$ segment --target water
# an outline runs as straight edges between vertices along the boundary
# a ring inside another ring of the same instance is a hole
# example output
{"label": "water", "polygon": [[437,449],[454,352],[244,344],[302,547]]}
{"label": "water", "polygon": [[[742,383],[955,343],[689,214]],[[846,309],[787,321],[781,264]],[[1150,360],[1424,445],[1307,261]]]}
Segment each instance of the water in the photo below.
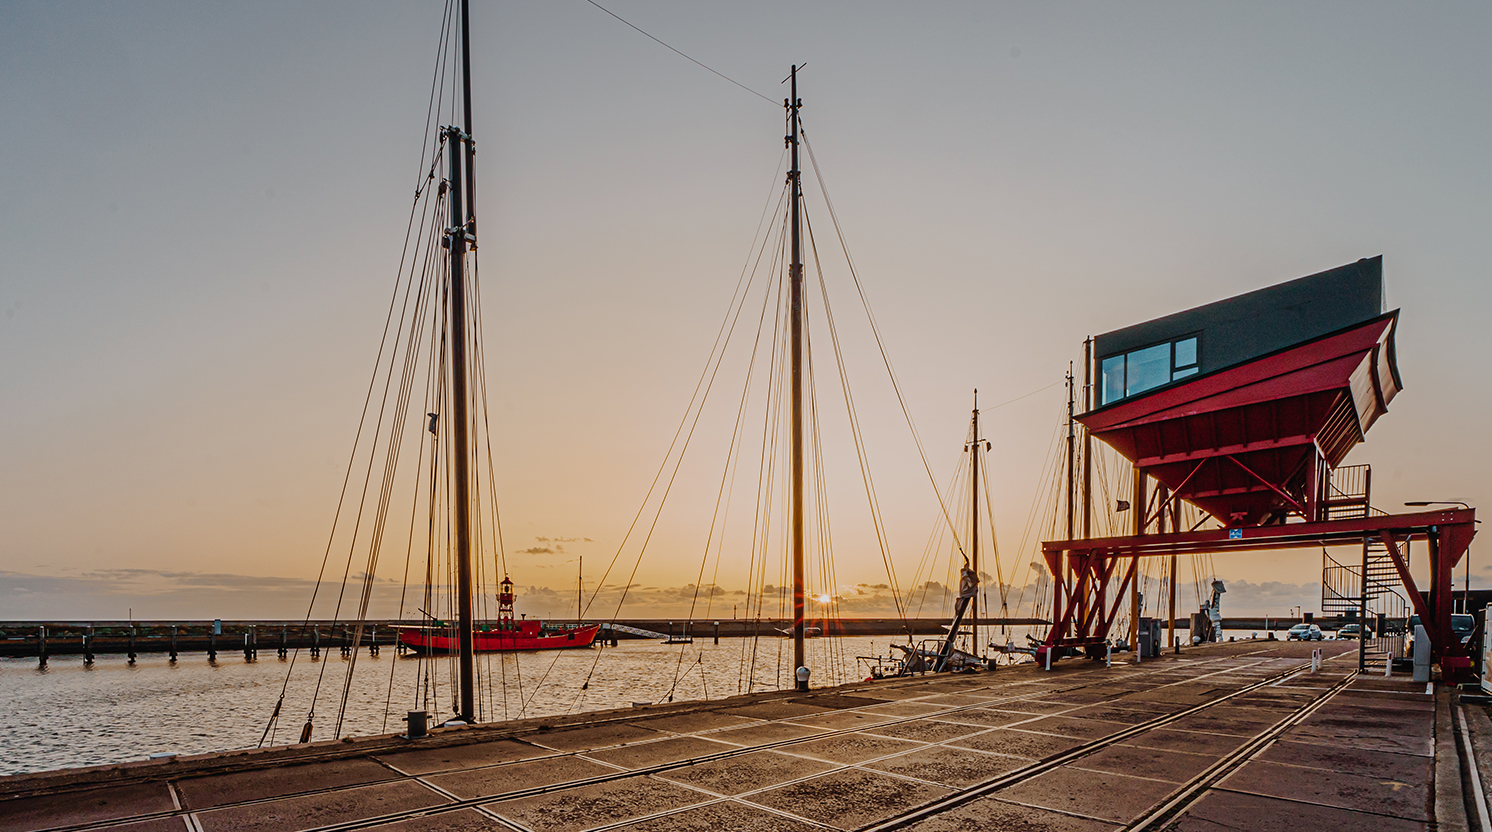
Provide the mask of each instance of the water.
{"label": "water", "polygon": [[[157,753],[192,754],[257,746],[287,678],[288,661],[278,660],[271,649],[253,663],[224,650],[214,664],[202,653],[183,653],[173,666],[165,654],[143,654],[132,667],[123,655],[99,655],[93,667],[84,667],[81,656],[53,656],[48,667],[40,670],[35,659],[0,659],[0,701],[6,730],[0,733],[0,775],[135,760]],[[482,720],[556,715],[631,706],[635,703],[711,699],[790,686],[792,650],[789,640],[723,638],[718,646],[705,637],[688,646],[630,639],[613,648],[479,655]],[[385,650],[380,656],[358,655],[341,734],[359,736],[401,731],[403,713],[428,705],[434,723],[451,714],[450,660],[422,660]],[[266,743],[284,744],[297,741],[320,677],[313,740],[332,739],[349,662],[332,649],[313,662],[303,650],[290,675],[280,721]],[[812,639],[807,644],[815,687],[865,679],[867,670],[855,657],[887,654],[891,637]],[[431,700],[420,700],[422,671],[434,674]]]}

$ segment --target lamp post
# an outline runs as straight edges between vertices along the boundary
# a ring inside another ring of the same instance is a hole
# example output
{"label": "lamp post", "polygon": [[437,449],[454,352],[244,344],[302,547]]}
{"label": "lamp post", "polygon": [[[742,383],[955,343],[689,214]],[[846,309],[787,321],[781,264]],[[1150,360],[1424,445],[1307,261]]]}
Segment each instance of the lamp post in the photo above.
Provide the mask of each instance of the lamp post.
{"label": "lamp post", "polygon": [[[1407,507],[1426,507],[1438,505],[1453,505],[1469,510],[1472,508],[1466,501],[1407,501],[1403,504]],[[1470,565],[1469,546],[1465,555],[1466,565],[1461,613],[1466,613],[1469,608],[1469,589]]]}

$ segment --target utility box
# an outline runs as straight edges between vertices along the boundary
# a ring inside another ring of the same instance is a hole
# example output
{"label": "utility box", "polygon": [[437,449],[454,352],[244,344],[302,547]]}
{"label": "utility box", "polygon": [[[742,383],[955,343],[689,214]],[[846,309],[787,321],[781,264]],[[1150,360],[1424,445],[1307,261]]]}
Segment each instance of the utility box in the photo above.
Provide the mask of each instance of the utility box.
{"label": "utility box", "polygon": [[1489,668],[1492,668],[1492,616],[1486,616],[1483,622],[1483,634],[1481,642],[1481,670],[1482,676],[1480,681],[1483,692],[1492,695],[1492,682],[1488,682]]}
{"label": "utility box", "polygon": [[1412,654],[1413,666],[1413,674],[1412,681],[1429,683],[1431,675],[1431,645],[1423,624],[1417,624],[1414,629]]}
{"label": "utility box", "polygon": [[1143,617],[1139,619],[1137,648],[1142,658],[1158,658],[1161,650],[1161,620]]}

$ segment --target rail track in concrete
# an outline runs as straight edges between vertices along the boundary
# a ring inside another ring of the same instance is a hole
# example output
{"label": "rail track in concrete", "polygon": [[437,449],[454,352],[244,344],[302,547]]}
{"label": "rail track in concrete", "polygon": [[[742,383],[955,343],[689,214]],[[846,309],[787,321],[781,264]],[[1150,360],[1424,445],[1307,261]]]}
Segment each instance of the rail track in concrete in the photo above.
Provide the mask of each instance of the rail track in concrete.
{"label": "rail track in concrete", "polygon": [[[946,718],[965,712],[1006,706],[1080,691],[1112,680],[1101,668],[1081,671],[1083,678],[1072,680],[1075,684],[1024,691],[1020,689],[1043,680],[1039,677],[1000,683],[965,689],[967,693],[1010,694],[906,717],[884,719],[874,723],[836,730],[826,730],[790,739],[761,743],[639,768],[620,768],[600,775],[464,799],[429,781],[428,776],[405,771],[376,758],[379,751],[364,752],[389,770],[390,778],[379,783],[402,781],[416,783],[451,802],[403,810],[355,820],[312,827],[319,832],[338,832],[370,828],[405,820],[442,815],[465,810],[476,810],[491,822],[513,829],[526,829],[490,810],[494,804],[581,787],[613,783],[770,750],[791,754],[794,745],[922,720]],[[1291,678],[1307,671],[1308,663],[1290,667],[1259,680],[1174,713],[1164,714],[1041,760],[864,828],[872,830],[889,830],[903,827],[1021,782],[1108,747]],[[272,797],[201,807],[185,806],[173,784],[172,790],[174,810],[134,816],[127,819],[57,825],[46,828],[52,832],[79,832],[153,819],[180,817],[190,829],[203,829],[196,817],[198,813],[266,804],[289,798],[300,798],[344,792],[369,784],[363,783],[279,795]],[[1330,697],[1324,694],[1280,719],[1195,780],[1197,795],[1205,790],[1206,784],[1226,775],[1223,765],[1265,742]],[[1243,672],[1269,661],[1265,659],[1239,665],[1249,654],[1191,661],[1186,678],[1150,687],[1148,691],[1204,680],[1210,677]],[[467,767],[463,771],[491,771],[494,776],[501,776],[501,767],[519,762],[555,760],[605,749],[601,746],[581,752],[560,752],[522,760]],[[795,781],[777,782],[758,790],[715,798],[719,801],[749,799],[754,793],[812,779],[825,773],[821,771]],[[1031,715],[1029,719],[989,728],[985,732],[1014,727],[1089,706],[1084,704],[1072,704],[1066,710]],[[1156,670],[1130,672],[1129,679],[1141,679],[1178,671],[1174,665],[1164,662]],[[594,828],[607,829],[667,816],[684,810],[674,810]],[[646,715],[621,715],[602,721],[646,723]],[[531,732],[512,738],[530,741],[542,749],[543,733]],[[877,760],[871,759],[837,767],[833,770],[851,769]],[[847,694],[871,689],[852,687],[838,692]],[[691,735],[708,738],[713,731],[701,731]],[[1178,801],[1183,788],[1176,799],[1168,800],[1162,808]],[[1351,679],[1333,687],[1333,693]],[[329,752],[326,757],[347,756]],[[918,683],[910,682],[899,686],[908,687]],[[1208,672],[1208,665],[1219,665]],[[302,758],[297,763],[315,759]],[[699,808],[698,803],[685,808]]]}

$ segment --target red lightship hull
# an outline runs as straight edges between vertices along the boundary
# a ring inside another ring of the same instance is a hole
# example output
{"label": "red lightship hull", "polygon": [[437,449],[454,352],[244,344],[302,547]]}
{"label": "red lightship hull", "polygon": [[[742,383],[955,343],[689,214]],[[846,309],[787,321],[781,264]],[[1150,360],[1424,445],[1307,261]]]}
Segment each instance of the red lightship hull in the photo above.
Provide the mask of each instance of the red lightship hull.
{"label": "red lightship hull", "polygon": [[[539,621],[520,621],[511,629],[477,630],[474,634],[474,652],[509,652],[590,647],[599,633],[600,624],[545,627]],[[458,639],[444,629],[405,628],[399,631],[399,642],[409,649],[426,653],[456,653],[459,649]]]}

